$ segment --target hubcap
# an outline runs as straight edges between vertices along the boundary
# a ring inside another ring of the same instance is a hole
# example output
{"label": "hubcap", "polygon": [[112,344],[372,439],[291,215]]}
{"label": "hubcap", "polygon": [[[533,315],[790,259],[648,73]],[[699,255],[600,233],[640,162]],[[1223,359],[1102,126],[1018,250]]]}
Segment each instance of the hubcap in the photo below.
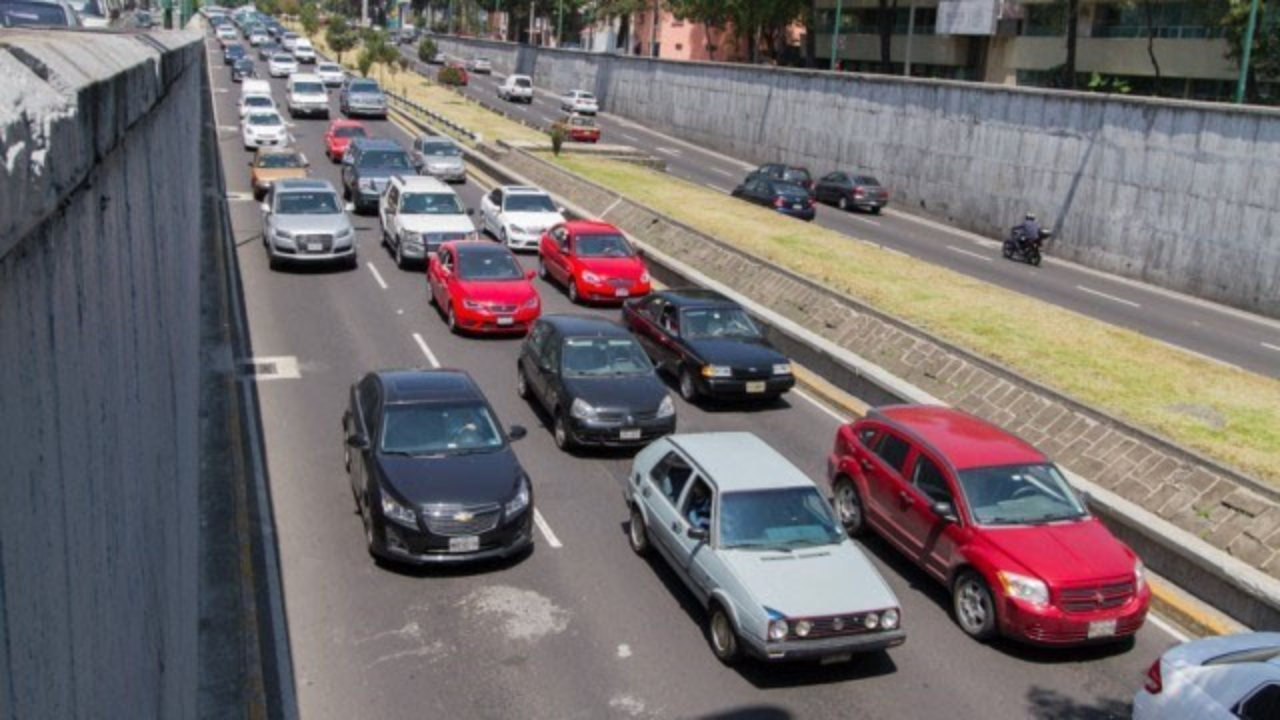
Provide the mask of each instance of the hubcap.
{"label": "hubcap", "polygon": [[567,438],[567,431],[563,419],[557,419],[555,424],[554,433],[557,446],[563,448],[565,445]]}
{"label": "hubcap", "polygon": [[847,527],[857,527],[861,521],[861,508],[854,488],[846,483],[841,485],[837,493],[837,507],[842,523]]}
{"label": "hubcap", "polygon": [[526,379],[522,370],[517,372],[517,391],[518,395],[523,396],[526,394],[527,390]]}
{"label": "hubcap", "polygon": [[692,378],[686,370],[681,375],[681,379],[680,383],[682,395],[687,399],[693,398],[694,388]]}
{"label": "hubcap", "polygon": [[569,299],[573,302],[577,302],[578,298],[578,292],[576,287],[576,283],[571,283],[569,286]]}
{"label": "hubcap", "polygon": [[729,634],[731,631],[727,618],[722,612],[718,612],[713,616],[712,623],[712,638],[718,652],[723,653],[727,651],[729,646]]}
{"label": "hubcap", "polygon": [[960,621],[968,630],[976,630],[982,627],[986,622],[989,611],[987,604],[982,592],[974,580],[968,580],[963,583],[959,590],[957,608]]}
{"label": "hubcap", "polygon": [[633,549],[640,549],[643,545],[643,536],[642,521],[638,513],[633,512],[630,523],[630,533]]}

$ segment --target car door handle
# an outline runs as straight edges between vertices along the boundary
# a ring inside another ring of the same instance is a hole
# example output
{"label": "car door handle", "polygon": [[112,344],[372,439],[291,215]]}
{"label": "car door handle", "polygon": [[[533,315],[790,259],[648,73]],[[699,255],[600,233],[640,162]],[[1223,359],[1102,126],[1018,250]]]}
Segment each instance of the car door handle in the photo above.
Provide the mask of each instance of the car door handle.
{"label": "car door handle", "polygon": [[913,505],[915,501],[913,497],[906,491],[899,492],[899,497],[904,507],[909,507]]}
{"label": "car door handle", "polygon": [[671,524],[671,529],[673,533],[679,533],[680,527],[680,522],[677,520],[673,520]]}

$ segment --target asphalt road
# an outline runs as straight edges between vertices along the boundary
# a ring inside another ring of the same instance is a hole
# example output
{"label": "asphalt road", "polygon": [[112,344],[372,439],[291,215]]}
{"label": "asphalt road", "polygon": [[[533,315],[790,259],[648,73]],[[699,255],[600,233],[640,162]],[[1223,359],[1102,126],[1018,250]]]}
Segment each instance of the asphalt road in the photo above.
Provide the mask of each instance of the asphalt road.
{"label": "asphalt road", "polygon": [[[1280,322],[1093,270],[1052,257],[1053,247],[1039,269],[1002,259],[998,242],[895,210],[891,207],[879,215],[843,212],[831,206],[819,205],[817,224],[1038,299],[1259,374],[1280,378]],[[728,194],[754,166],[646,128],[638,124],[606,113],[598,117],[603,143],[627,144],[666,159],[668,174]],[[533,104],[511,103],[499,99],[495,90],[505,75],[472,75],[464,93],[484,104],[544,128],[563,114],[556,94],[570,88],[537,89]],[[817,178],[835,168],[810,168]],[[405,47],[401,51],[416,59],[416,50]],[[1021,218],[1010,218],[1010,226]]]}
{"label": "asphalt road", "polygon": [[[1174,642],[1171,635],[1150,622],[1132,645],[1050,653],[1000,642],[984,646],[971,641],[951,622],[946,594],[875,539],[863,545],[901,600],[908,641],[903,647],[841,665],[723,667],[712,655],[703,636],[703,615],[692,598],[660,563],[635,558],[627,544],[621,486],[631,461],[625,453],[566,455],[556,449],[544,421],[513,391],[517,341],[455,338],[427,303],[421,271],[398,271],[380,243],[376,218],[358,217],[359,268],[271,272],[261,242],[261,215],[248,187],[248,153],[242,149],[233,107],[238,93],[210,40],[216,113],[254,361],[274,364],[279,375],[257,380],[270,495],[281,566],[283,599],[299,708],[303,718],[595,718],[742,717],[785,718],[1098,718],[1127,716],[1129,702],[1151,661]],[[340,420],[349,383],[371,368],[434,365],[464,367],[478,380],[505,424],[523,424],[531,433],[514,447],[533,480],[540,522],[535,553],[516,564],[438,571],[399,571],[376,566],[367,554],[342,462]],[[817,481],[839,419],[795,391],[778,404],[758,409],[701,409],[683,404],[674,391],[681,431],[748,430],[759,434]],[[313,162],[311,175],[339,183],[338,167],[325,160],[321,144],[324,120],[300,120],[292,127],[297,143]],[[561,290],[538,282],[547,313],[573,310]],[[475,178],[457,189],[468,206],[476,208],[485,185]],[[407,142],[408,135],[392,122],[369,121],[373,133]],[[283,100],[283,83],[273,80],[277,100]]]}

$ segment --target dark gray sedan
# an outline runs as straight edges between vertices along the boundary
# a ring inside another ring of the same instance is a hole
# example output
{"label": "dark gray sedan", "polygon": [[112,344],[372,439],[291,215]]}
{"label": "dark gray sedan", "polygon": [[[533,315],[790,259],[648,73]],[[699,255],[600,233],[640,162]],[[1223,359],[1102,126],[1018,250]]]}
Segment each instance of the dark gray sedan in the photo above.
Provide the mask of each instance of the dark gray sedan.
{"label": "dark gray sedan", "polygon": [[889,203],[889,192],[876,178],[869,175],[849,172],[837,171],[824,176],[815,186],[815,194],[818,201],[835,205],[842,210],[859,209],[877,214]]}

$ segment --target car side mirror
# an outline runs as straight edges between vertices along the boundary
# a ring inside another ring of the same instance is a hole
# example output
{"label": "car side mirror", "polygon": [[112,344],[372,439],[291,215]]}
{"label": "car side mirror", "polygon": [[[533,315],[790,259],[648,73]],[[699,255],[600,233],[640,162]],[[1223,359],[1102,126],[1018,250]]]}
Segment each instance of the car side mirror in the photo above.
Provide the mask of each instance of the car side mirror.
{"label": "car side mirror", "polygon": [[952,503],[947,501],[936,501],[931,506],[932,512],[945,522],[952,523],[958,522],[958,518],[954,507]]}
{"label": "car side mirror", "polygon": [[566,215],[568,211],[565,207],[558,206],[557,208],[557,212],[558,212],[562,215]]}
{"label": "car side mirror", "polygon": [[509,428],[508,433],[509,437],[513,440],[519,440],[523,438],[527,435],[527,429],[521,425],[513,425]]}
{"label": "car side mirror", "polygon": [[527,269],[525,272],[526,279],[531,280],[536,276],[536,271],[533,269]]}
{"label": "car side mirror", "polygon": [[302,155],[300,159],[301,159],[301,163],[304,168],[309,167],[310,165],[309,161],[305,155]]}
{"label": "car side mirror", "polygon": [[709,530],[705,528],[690,526],[686,531],[686,535],[689,539],[706,542],[709,537]]}
{"label": "car side mirror", "polygon": [[347,166],[351,166],[354,164],[353,160],[350,156],[344,155],[341,161],[342,165]]}
{"label": "car side mirror", "polygon": [[1093,497],[1087,491],[1083,490],[1076,490],[1076,493],[1080,502],[1087,509]]}
{"label": "car side mirror", "polygon": [[355,433],[348,436],[346,440],[347,445],[353,449],[359,450],[363,451],[369,449],[370,445],[367,437],[362,434]]}
{"label": "car side mirror", "polygon": [[643,248],[637,247],[633,247],[634,250],[637,257],[644,258],[645,256],[645,252]]}

